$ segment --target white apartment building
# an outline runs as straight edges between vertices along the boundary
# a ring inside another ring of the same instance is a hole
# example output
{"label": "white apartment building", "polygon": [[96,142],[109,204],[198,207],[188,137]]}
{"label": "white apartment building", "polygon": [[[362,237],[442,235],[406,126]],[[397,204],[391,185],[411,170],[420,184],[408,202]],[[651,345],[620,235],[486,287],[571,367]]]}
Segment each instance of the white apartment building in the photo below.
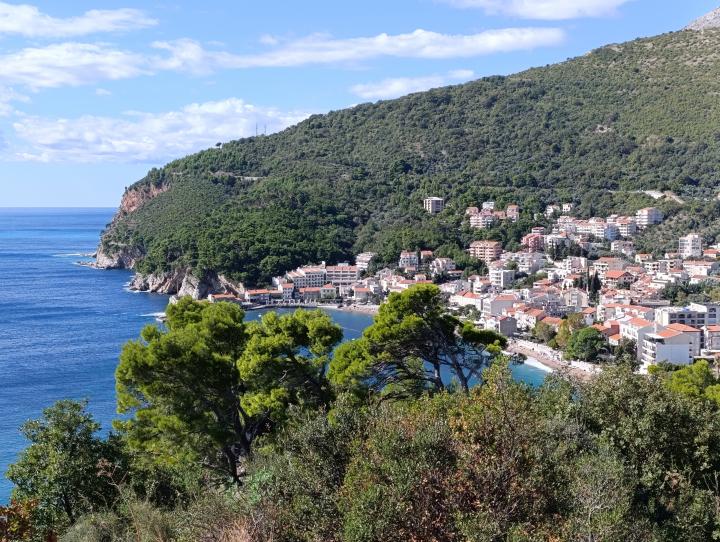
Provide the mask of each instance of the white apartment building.
{"label": "white apartment building", "polygon": [[558,219],[558,227],[563,231],[570,233],[576,233],[579,235],[593,236],[602,239],[606,239],[611,241],[617,239],[620,235],[618,226],[614,223],[606,222],[604,218],[594,217],[587,220],[578,220],[571,217],[560,217],[566,219],[562,222]]}
{"label": "white apartment building", "polygon": [[720,270],[720,262],[716,260],[715,261],[695,260],[688,260],[683,263],[683,267],[689,276],[702,277],[706,277],[716,273]]}
{"label": "white apartment building", "polygon": [[664,328],[659,330],[648,333],[645,337],[642,344],[642,351],[639,359],[645,368],[663,362],[665,362],[677,365],[686,365],[692,363],[696,347],[696,342],[700,338],[695,336],[700,334],[699,330],[694,330],[698,333],[690,333],[668,328]]}
{"label": "white apartment building", "polygon": [[365,252],[360,254],[356,258],[356,265],[360,271],[365,271],[368,269],[370,262],[378,255],[373,252]]}
{"label": "white apartment building", "polygon": [[515,278],[515,270],[506,270],[500,261],[499,264],[489,266],[489,278],[492,286],[502,289],[509,288],[512,284]]}
{"label": "white apartment building", "polygon": [[615,222],[620,236],[626,238],[636,235],[637,231],[637,225],[634,219],[627,217],[619,217]]}
{"label": "white apartment building", "polygon": [[472,228],[481,229],[486,229],[492,227],[498,220],[497,216],[491,212],[484,210],[477,214],[471,215],[469,219],[470,225]]}
{"label": "white apartment building", "polygon": [[646,320],[652,323],[655,319],[655,312],[653,308],[637,305],[616,302],[600,303],[596,308],[596,317],[598,321],[619,320],[625,318],[638,318]]}
{"label": "white apartment building", "polygon": [[642,266],[648,274],[652,275],[656,275],[660,273],[667,273],[670,271],[668,263],[666,260],[656,261],[658,260],[646,260],[642,262]]}
{"label": "white apartment building", "polygon": [[417,268],[419,265],[419,260],[417,252],[413,251],[402,251],[399,258],[398,267],[402,269],[413,268]]}
{"label": "white apartment building", "polygon": [[443,198],[435,197],[429,197],[424,200],[424,208],[428,213],[432,214],[436,214],[441,212],[445,208],[445,203]]}
{"label": "white apartment building", "polygon": [[689,343],[690,353],[692,357],[696,357],[700,356],[703,343],[704,343],[703,330],[695,328],[694,327],[681,324],[671,324],[665,328],[671,330],[685,334]]}
{"label": "white apartment building", "polygon": [[576,288],[572,288],[567,290],[563,291],[562,296],[563,302],[566,306],[581,309],[585,308],[589,306],[589,297],[586,291]]}
{"label": "white apartment building", "polygon": [[544,236],[544,244],[547,249],[554,249],[563,246],[570,246],[571,241],[566,234],[553,233]]}
{"label": "white apartment building", "polygon": [[586,257],[576,256],[569,256],[561,262],[561,266],[566,272],[571,273],[577,273],[584,272],[588,270],[588,261]]}
{"label": "white apartment building", "polygon": [[293,271],[288,272],[286,275],[287,280],[294,283],[297,289],[311,287],[316,287],[318,288],[328,283],[326,278],[327,274],[324,265],[320,266],[308,266],[300,267]]}
{"label": "white apartment building", "polygon": [[335,266],[326,266],[326,272],[327,282],[331,283],[334,286],[348,286],[354,284],[360,278],[360,272],[359,268],[348,263],[341,263]]}
{"label": "white apartment building", "polygon": [[548,218],[552,217],[555,214],[561,211],[561,207],[557,205],[548,205],[545,210],[545,216]]}
{"label": "white apartment building", "polygon": [[483,302],[483,296],[472,292],[465,291],[461,291],[450,296],[449,303],[460,307],[471,306],[475,307],[479,312],[482,308]]}
{"label": "white apartment building", "polygon": [[618,239],[621,235],[619,227],[617,224],[605,223],[597,223],[592,227],[594,228],[593,235],[601,239],[606,239],[612,241]]}
{"label": "white apartment building", "polygon": [[500,316],[498,317],[493,317],[485,321],[485,329],[489,329],[497,332],[506,337],[511,337],[515,335],[517,331],[517,322],[515,318],[507,316]]}
{"label": "white apartment building", "polygon": [[494,211],[495,209],[495,201],[486,201],[482,203],[482,210],[489,211]]}
{"label": "white apartment building", "polygon": [[704,337],[704,349],[711,351],[720,351],[720,325],[712,325],[703,327]]}
{"label": "white apartment building", "polygon": [[513,307],[513,305],[519,300],[514,294],[501,294],[501,295],[485,297],[482,302],[482,313],[485,320],[493,316],[501,316],[507,310]]}
{"label": "white apartment building", "polygon": [[700,257],[703,255],[703,242],[701,236],[698,234],[689,234],[679,238],[678,245],[678,252],[681,258],[686,259]]}
{"label": "white apartment building", "polygon": [[663,216],[662,212],[658,209],[653,207],[650,207],[641,209],[636,212],[636,222],[638,227],[642,229],[652,225],[660,224],[663,220]]}
{"label": "white apartment building", "polygon": [[456,269],[456,263],[450,258],[436,258],[430,263],[429,270],[432,275],[440,275],[446,272],[453,271]]}
{"label": "white apartment building", "polygon": [[631,318],[627,317],[622,319],[618,320],[620,329],[620,335],[624,338],[635,341],[637,358],[641,359],[643,348],[643,343],[645,336],[649,333],[653,332],[655,325],[648,320],[641,318]]}
{"label": "white apartment building", "polygon": [[518,271],[522,273],[531,274],[535,273],[544,267],[547,262],[543,252],[506,252],[501,255],[501,260],[506,263],[512,261],[516,262],[518,267]]}
{"label": "white apartment building", "polygon": [[655,310],[655,318],[656,322],[663,326],[668,326],[672,324],[682,324],[698,328],[720,324],[720,305],[716,304],[706,304],[692,303],[684,307],[661,307]]}

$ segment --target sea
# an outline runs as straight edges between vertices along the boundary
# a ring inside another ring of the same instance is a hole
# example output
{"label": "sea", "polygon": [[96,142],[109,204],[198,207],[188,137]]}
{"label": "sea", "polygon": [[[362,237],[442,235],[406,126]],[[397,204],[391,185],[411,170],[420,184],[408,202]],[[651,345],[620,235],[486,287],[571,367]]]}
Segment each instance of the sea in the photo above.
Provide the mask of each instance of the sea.
{"label": "sea", "polygon": [[[106,431],[115,415],[114,373],[121,347],[126,341],[137,338],[144,325],[153,324],[167,306],[168,296],[130,292],[127,287],[132,275],[124,270],[103,271],[81,266],[77,262],[88,262],[97,245],[100,234],[116,211],[110,208],[0,209],[0,504],[9,502],[12,486],[3,474],[27,444],[18,429],[25,421],[39,417],[43,409],[64,398],[88,400],[90,410]],[[359,337],[373,318],[364,314],[330,310],[332,317],[343,328],[345,340]],[[514,378],[538,386],[547,373],[530,365],[513,366]],[[260,312],[249,312],[247,318],[258,319]]]}

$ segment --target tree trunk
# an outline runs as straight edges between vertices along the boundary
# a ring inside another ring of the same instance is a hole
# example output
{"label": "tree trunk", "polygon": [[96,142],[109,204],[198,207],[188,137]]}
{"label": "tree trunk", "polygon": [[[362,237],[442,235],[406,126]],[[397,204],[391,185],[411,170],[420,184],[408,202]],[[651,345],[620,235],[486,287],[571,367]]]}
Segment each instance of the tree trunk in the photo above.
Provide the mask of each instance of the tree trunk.
{"label": "tree trunk", "polygon": [[64,511],[68,517],[69,521],[71,525],[75,523],[75,519],[73,509],[69,497],[66,493],[63,493],[62,498]]}

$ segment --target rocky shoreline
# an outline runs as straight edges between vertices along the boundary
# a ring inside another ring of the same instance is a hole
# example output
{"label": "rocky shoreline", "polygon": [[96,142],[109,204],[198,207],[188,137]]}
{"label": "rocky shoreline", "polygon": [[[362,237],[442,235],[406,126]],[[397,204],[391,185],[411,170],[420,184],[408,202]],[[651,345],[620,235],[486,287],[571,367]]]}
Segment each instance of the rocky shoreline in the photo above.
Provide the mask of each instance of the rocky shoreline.
{"label": "rocky shoreline", "polygon": [[[172,271],[148,274],[136,273],[128,286],[130,290],[137,291],[174,295],[179,297],[190,296],[194,299],[204,299],[214,293],[230,293],[238,296],[244,292],[243,285],[233,281],[223,275],[210,272],[201,277],[196,276],[190,268],[179,268]],[[95,262],[78,262],[78,264],[102,270],[124,269],[133,270],[136,264],[143,256],[142,251],[133,247],[122,247],[116,252],[109,254],[101,246],[95,254]]]}
{"label": "rocky shoreline", "polygon": [[129,286],[131,290],[166,294],[180,297],[189,296],[195,299],[206,299],[210,294],[219,293],[228,293],[236,295],[242,294],[244,290],[242,285],[232,281],[223,275],[218,275],[214,273],[207,273],[202,277],[197,277],[190,269],[182,268],[175,271],[145,275],[136,273]]}

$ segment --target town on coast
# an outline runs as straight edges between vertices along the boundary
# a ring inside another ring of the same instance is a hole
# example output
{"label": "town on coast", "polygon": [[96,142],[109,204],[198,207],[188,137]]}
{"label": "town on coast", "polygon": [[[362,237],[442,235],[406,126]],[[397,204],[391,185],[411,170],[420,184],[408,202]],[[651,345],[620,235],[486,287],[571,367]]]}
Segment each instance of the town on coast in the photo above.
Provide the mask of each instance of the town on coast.
{"label": "town on coast", "polygon": [[[633,238],[642,231],[663,223],[663,213],[656,207],[643,207],[631,216],[614,215],[584,219],[573,217],[573,203],[549,204],[543,213],[532,217],[544,225],[533,226],[522,239],[520,250],[508,250],[498,240],[484,239],[470,243],[466,251],[484,272],[476,273],[461,268],[452,258],[437,256],[433,251],[417,247],[401,251],[395,266],[377,267],[375,252],[358,253],[354,263],[340,262],[330,265],[325,262],[298,267],[272,279],[271,286],[251,288],[240,285],[207,295],[210,302],[233,302],[249,310],[276,307],[320,307],[374,314],[390,293],[403,291],[417,284],[436,284],[446,297],[448,310],[484,329],[494,330],[510,339],[509,352],[519,354],[550,370],[566,371],[583,379],[593,374],[622,346],[631,349],[640,373],[661,362],[684,366],[700,358],[713,360],[720,352],[720,304],[691,302],[680,305],[667,298],[667,290],[685,285],[709,291],[720,283],[720,246],[705,247],[701,236],[691,231],[677,239],[677,252],[658,255],[636,253]],[[475,230],[484,231],[502,221],[518,222],[523,210],[515,203],[498,210],[493,200],[465,209],[466,222]],[[594,342],[592,349],[581,349],[576,360],[557,339],[569,325],[571,334],[585,327],[592,331]],[[424,210],[432,215],[444,212],[445,200],[437,196],[424,199]]]}

